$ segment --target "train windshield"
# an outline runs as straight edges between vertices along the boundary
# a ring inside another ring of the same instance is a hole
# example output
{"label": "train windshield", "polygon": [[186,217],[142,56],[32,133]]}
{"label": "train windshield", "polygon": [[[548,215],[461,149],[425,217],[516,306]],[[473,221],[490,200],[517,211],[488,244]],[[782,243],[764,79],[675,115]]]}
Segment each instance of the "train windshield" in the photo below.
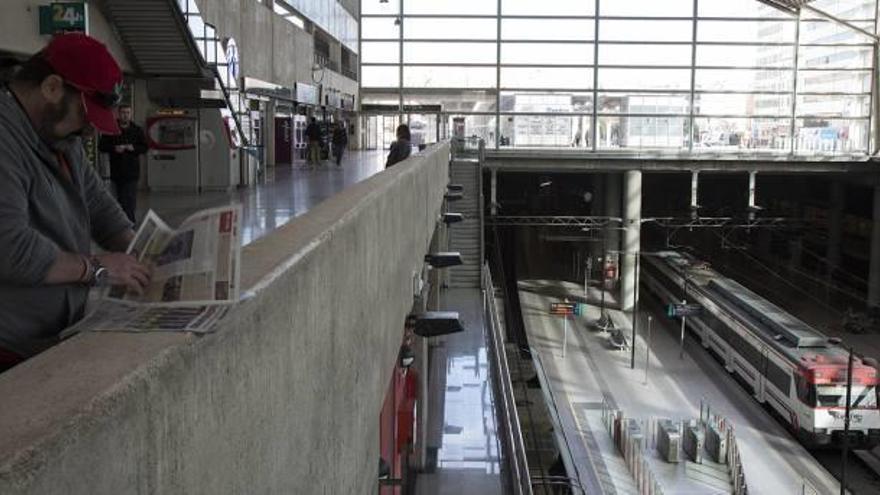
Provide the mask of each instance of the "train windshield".
{"label": "train windshield", "polygon": [[[846,386],[842,385],[820,385],[816,387],[816,398],[817,406],[822,407],[845,407],[846,399]],[[861,409],[877,409],[878,403],[876,387],[853,384],[851,392],[851,407]]]}

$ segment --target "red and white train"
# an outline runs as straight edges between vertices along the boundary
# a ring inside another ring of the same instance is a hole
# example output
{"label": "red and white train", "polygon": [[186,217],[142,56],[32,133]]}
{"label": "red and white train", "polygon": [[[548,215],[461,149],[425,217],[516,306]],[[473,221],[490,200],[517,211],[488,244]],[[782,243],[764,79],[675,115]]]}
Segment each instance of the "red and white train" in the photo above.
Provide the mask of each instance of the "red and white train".
{"label": "red and white train", "polygon": [[[702,313],[686,318],[687,327],[721,362],[726,370],[737,375],[758,401],[776,411],[803,443],[810,446],[831,446],[839,444],[844,430],[848,353],[836,339],[831,339],[765,299],[687,254],[670,251],[644,258],[642,277],[647,288],[664,303],[686,301],[702,305]],[[880,444],[880,410],[878,406],[878,372],[872,361],[855,357],[853,362],[850,426],[850,445],[868,447]]]}

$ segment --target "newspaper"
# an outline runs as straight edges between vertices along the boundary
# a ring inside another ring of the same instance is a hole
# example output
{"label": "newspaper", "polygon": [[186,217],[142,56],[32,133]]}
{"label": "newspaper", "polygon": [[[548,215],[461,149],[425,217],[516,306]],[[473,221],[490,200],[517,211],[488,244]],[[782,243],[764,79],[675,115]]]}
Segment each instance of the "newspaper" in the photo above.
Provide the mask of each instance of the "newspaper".
{"label": "newspaper", "polygon": [[160,304],[164,306],[223,304],[237,301],[239,297],[240,255],[240,206],[230,206],[200,211],[186,219],[177,230],[169,228],[151,209],[143,221],[127,251],[152,269],[152,280],[141,295],[128,291],[123,287],[114,287],[108,292],[107,299],[144,304]]}
{"label": "newspaper", "polygon": [[127,251],[152,270],[151,282],[139,295],[122,286],[111,287],[97,304],[97,308],[82,321],[64,333],[68,335],[80,330],[97,331],[175,331],[210,332],[227,313],[231,304],[238,301],[240,296],[241,207],[237,205],[203,210],[191,215],[176,229],[172,229],[154,212],[150,210],[137,232]]}

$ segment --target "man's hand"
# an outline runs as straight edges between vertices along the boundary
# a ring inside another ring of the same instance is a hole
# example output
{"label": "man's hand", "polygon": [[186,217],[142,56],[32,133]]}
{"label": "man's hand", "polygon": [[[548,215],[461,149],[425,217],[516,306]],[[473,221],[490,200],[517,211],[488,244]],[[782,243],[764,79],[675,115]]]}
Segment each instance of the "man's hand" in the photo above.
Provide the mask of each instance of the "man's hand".
{"label": "man's hand", "polygon": [[126,151],[128,145],[115,145],[114,147],[114,151],[117,153],[122,153]]}
{"label": "man's hand", "polygon": [[127,144],[125,145],[124,146],[125,150],[134,152],[134,146],[131,144]]}
{"label": "man's hand", "polygon": [[151,269],[137,261],[137,259],[130,255],[122,253],[106,253],[95,256],[108,271],[110,284],[114,286],[124,286],[129,290],[139,295],[143,293],[144,288],[149,284],[151,277]]}

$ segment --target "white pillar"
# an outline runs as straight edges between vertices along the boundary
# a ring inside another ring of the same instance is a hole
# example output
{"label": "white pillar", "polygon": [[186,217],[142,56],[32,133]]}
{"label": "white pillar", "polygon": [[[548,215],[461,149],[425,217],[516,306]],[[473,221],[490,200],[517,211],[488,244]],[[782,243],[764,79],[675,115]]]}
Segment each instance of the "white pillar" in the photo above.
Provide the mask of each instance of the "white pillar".
{"label": "white pillar", "polygon": [[625,178],[624,217],[624,236],[623,255],[621,261],[621,311],[632,311],[635,305],[636,275],[637,264],[636,259],[639,255],[640,249],[640,235],[642,196],[642,173],[638,171],[627,171]]}
{"label": "white pillar", "polygon": [[873,219],[872,236],[870,251],[869,286],[868,301],[868,306],[880,306],[880,184],[874,187]]}
{"label": "white pillar", "polygon": [[[621,174],[612,172],[605,175],[605,215],[611,217],[621,217],[622,192],[621,191]],[[607,230],[608,237],[607,246],[608,250],[616,251],[620,249],[619,230]],[[611,226],[617,226],[616,224]]]}
{"label": "white pillar", "polygon": [[497,215],[497,169],[493,168],[491,170],[491,177],[490,200],[490,210],[492,216]]}

